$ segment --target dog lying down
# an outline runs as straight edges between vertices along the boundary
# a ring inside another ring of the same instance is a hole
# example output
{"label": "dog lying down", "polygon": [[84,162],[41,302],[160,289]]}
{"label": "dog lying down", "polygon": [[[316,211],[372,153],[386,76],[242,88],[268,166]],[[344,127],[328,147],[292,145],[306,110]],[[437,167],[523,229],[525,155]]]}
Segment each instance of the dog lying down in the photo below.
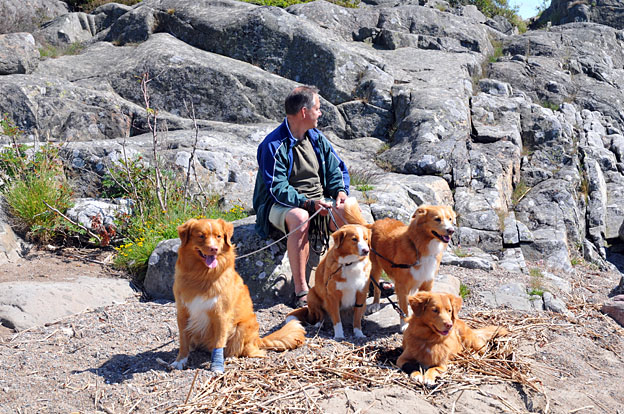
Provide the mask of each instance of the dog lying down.
{"label": "dog lying down", "polygon": [[361,320],[366,308],[366,299],[368,294],[369,278],[371,268],[369,243],[371,236],[371,230],[361,225],[348,224],[342,227],[332,234],[334,244],[320,261],[315,274],[315,283],[308,294],[308,305],[290,312],[287,317],[287,321],[295,318],[310,324],[323,322],[326,311],[330,316],[334,329],[334,339],[344,339],[344,333],[340,315],[340,309],[353,308],[353,319],[354,337],[365,338],[361,328]]}
{"label": "dog lying down", "polygon": [[[409,298],[409,304],[413,311],[413,315],[408,318],[408,325],[403,337],[403,352],[397,360],[397,365],[405,371],[418,382],[429,386],[434,384],[437,376],[446,371],[448,361],[464,349],[463,348],[483,353],[485,349],[487,341],[497,336],[504,336],[509,332],[503,327],[490,326],[479,329],[472,329],[457,316],[462,304],[461,297],[446,293],[428,292],[420,292]],[[425,370],[424,374],[417,368],[419,364]]]}
{"label": "dog lying down", "polygon": [[177,228],[181,243],[175,268],[175,279],[173,288],[177,311],[180,345],[178,356],[169,367],[181,370],[187,363],[189,352],[196,346],[212,351],[211,371],[224,372],[224,357],[230,356],[265,357],[265,349],[282,351],[299,347],[305,342],[305,330],[298,321],[289,322],[280,329],[263,338],[259,337],[259,328],[248,288],[235,269],[235,247],[231,241],[234,229],[232,224],[221,220],[191,219]]}

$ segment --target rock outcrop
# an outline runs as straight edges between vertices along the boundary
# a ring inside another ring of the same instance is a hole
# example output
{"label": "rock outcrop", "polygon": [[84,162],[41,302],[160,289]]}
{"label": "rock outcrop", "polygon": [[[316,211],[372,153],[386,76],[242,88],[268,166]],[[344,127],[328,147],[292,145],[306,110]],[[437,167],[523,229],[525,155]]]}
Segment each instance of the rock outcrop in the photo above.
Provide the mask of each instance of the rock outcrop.
{"label": "rock outcrop", "polygon": [[[35,40],[61,45],[82,42],[81,53],[33,62],[24,48],[0,78],[0,112],[8,114],[24,132],[27,140],[47,138],[65,143],[61,153],[78,185],[77,196],[97,197],[97,179],[123,154],[141,154],[150,163],[152,141],[145,120],[144,98],[137,79],[144,73],[150,74],[150,103],[169,130],[161,135],[159,152],[172,170],[185,173],[195,137],[194,122],[188,109],[191,102],[199,129],[194,168],[203,187],[222,196],[225,206],[240,205],[250,210],[258,142],[283,119],[283,98],[295,85],[304,83],[318,86],[322,97],[321,129],[328,135],[352,171],[365,171],[371,180],[362,201],[369,204],[372,218],[393,217],[407,221],[415,207],[423,203],[451,204],[460,215],[453,247],[480,249],[484,256],[463,262],[470,266],[527,270],[526,261],[542,261],[553,268],[572,271],[572,262],[582,257],[604,268],[610,266],[610,246],[623,242],[624,223],[624,114],[620,104],[624,99],[624,34],[605,17],[519,34],[499,20],[487,19],[472,6],[445,9],[402,2],[373,2],[351,10],[321,0],[280,9],[227,0],[146,0],[132,7],[109,3],[90,13],[64,13],[35,32]],[[27,33],[0,40],[0,55],[30,42]],[[250,268],[248,277],[271,276],[276,272]]]}

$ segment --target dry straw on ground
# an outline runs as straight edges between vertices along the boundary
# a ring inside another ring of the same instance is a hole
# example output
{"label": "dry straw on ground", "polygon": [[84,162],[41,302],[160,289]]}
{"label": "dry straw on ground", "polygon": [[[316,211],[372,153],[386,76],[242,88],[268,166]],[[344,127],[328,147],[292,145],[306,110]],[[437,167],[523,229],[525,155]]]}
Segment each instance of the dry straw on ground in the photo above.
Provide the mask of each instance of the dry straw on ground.
{"label": "dry straw on ground", "polygon": [[[427,388],[417,384],[393,364],[401,351],[398,337],[359,346],[346,342],[340,343],[317,336],[308,340],[308,352],[287,355],[277,363],[269,359],[229,359],[226,374],[207,378],[201,383],[194,382],[187,394],[186,404],[170,408],[171,412],[188,414],[200,412],[213,413],[231,412],[242,413],[322,413],[319,401],[346,388],[364,390],[381,387],[396,386],[421,392],[425,398],[432,399],[438,393],[453,395],[467,389],[478,389],[482,385],[508,381],[536,393],[542,393],[541,383],[531,371],[531,364],[515,351],[518,341],[529,338],[539,342],[544,330],[565,329],[571,325],[561,318],[525,317],[508,313],[477,313],[468,322],[474,326],[493,324],[509,327],[510,333],[507,337],[497,338],[483,355],[463,353],[454,360],[446,374],[439,378],[434,388]],[[506,402],[504,396],[493,396],[509,408],[511,413],[517,410]]]}

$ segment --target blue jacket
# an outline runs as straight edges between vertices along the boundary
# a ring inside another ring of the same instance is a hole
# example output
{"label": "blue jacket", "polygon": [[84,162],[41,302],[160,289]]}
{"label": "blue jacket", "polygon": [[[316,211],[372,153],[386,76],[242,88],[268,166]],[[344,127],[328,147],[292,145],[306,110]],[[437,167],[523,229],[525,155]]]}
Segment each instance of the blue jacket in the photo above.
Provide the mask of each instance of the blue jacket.
{"label": "blue jacket", "polygon": [[[253,206],[256,213],[256,221],[255,230],[262,237],[267,238],[269,233],[270,225],[268,218],[271,207],[276,203],[286,206],[295,207],[302,207],[307,198],[299,193],[290,185],[288,181],[292,171],[292,146],[298,141],[292,136],[285,119],[282,124],[270,133],[259,146],[257,152],[257,158],[259,169],[257,174],[253,198]],[[318,159],[321,184],[324,190],[324,197],[335,198],[339,192],[344,191],[348,196],[350,179],[345,164],[338,156],[325,136],[318,129],[311,129],[307,131]]]}

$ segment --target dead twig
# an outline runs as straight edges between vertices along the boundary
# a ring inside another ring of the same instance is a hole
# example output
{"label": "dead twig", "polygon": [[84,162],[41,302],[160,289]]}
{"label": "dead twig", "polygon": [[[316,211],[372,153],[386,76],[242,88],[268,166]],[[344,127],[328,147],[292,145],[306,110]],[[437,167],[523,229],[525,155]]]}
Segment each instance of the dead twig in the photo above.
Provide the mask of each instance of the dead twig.
{"label": "dead twig", "polygon": [[81,224],[74,221],[65,215],[57,209],[51,206],[45,201],[43,201],[44,205],[51,211],[57,214],[64,219],[74,225],[82,229],[88,233],[91,237],[95,238],[98,242],[98,244],[102,242],[100,236],[94,233],[89,229]]}

